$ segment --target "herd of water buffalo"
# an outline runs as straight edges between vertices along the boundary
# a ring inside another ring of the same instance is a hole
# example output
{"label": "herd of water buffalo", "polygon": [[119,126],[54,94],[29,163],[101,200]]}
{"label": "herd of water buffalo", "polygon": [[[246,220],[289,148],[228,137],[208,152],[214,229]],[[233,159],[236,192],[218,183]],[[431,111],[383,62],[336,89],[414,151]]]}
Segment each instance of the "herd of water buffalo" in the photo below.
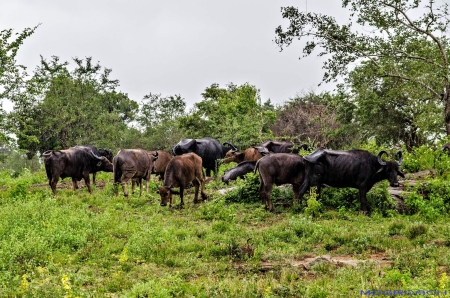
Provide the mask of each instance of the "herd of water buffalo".
{"label": "herd of water buffalo", "polygon": [[[111,151],[90,146],[77,146],[64,150],[49,150],[43,153],[45,168],[51,189],[56,195],[56,184],[60,178],[71,177],[74,190],[78,188],[77,181],[84,180],[89,192],[92,192],[89,174],[93,173],[93,180],[95,184],[95,173],[99,171],[113,172],[116,195],[118,195],[118,184],[122,186],[125,197],[129,196],[125,185],[131,180],[133,192],[136,184],[140,187],[141,196],[144,179],[148,193],[148,183],[151,174],[157,174],[164,183],[159,188],[162,206],[172,206],[172,194],[179,194],[182,206],[184,189],[191,184],[195,187],[194,203],[199,202],[198,196],[199,191],[203,201],[207,197],[204,191],[205,176],[203,167],[206,171],[206,176],[210,176],[212,171],[216,176],[219,163],[237,162],[237,166],[225,172],[221,180],[227,183],[253,171],[258,171],[260,178],[260,194],[261,200],[268,210],[272,212],[273,208],[270,195],[273,185],[293,184],[294,200],[300,199],[311,186],[317,186],[319,194],[322,187],[351,187],[359,190],[361,207],[361,211],[368,211],[366,195],[375,183],[387,179],[394,188],[398,186],[397,175],[405,178],[399,167],[403,161],[401,151],[397,152],[398,161],[382,161],[382,155],[388,153],[381,151],[377,156],[365,150],[331,150],[320,148],[308,155],[302,157],[298,154],[300,149],[306,149],[306,145],[298,146],[290,142],[268,141],[257,146],[253,146],[241,152],[233,144],[227,143],[222,144],[215,139],[209,137],[200,139],[184,139],[172,147],[172,154],[159,150],[148,151],[143,149],[122,149],[114,156]],[[173,189],[179,187],[179,193]]]}

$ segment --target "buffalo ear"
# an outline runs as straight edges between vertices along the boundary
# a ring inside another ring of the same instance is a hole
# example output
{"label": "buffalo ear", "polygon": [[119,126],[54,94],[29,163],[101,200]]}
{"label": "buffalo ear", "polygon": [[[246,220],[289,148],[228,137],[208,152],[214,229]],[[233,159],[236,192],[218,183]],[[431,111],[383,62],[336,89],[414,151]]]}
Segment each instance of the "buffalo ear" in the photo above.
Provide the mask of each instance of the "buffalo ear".
{"label": "buffalo ear", "polygon": [[400,177],[405,178],[405,176],[403,172],[399,171],[397,171],[397,173]]}

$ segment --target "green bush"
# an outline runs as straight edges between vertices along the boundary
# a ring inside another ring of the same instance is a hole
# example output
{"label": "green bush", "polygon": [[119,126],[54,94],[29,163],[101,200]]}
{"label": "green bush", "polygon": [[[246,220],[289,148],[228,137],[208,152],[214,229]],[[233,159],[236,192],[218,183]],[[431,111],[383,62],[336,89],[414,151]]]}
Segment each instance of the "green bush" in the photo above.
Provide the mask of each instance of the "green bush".
{"label": "green bush", "polygon": [[432,179],[415,185],[412,191],[407,194],[405,198],[405,203],[408,208],[410,214],[415,214],[417,213],[421,215],[428,221],[433,221],[438,219],[447,214],[450,209],[450,181],[446,181],[439,179]]}

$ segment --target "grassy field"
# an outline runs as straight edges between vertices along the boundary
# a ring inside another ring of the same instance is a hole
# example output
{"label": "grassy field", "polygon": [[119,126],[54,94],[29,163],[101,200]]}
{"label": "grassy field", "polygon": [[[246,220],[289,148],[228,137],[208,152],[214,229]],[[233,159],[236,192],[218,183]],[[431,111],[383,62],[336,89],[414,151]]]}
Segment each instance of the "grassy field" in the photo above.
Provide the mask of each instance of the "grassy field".
{"label": "grassy field", "polygon": [[[207,183],[206,192],[211,198],[207,202],[194,205],[192,192],[187,197],[187,203],[183,209],[159,206],[159,196],[156,192],[157,181],[151,181],[150,193],[139,197],[136,193],[127,199],[114,196],[111,173],[100,173],[92,196],[83,188],[72,192],[68,178],[61,184],[57,196],[53,196],[43,172],[33,174],[25,171],[13,177],[7,171],[0,174],[1,221],[0,270],[0,296],[5,297],[357,297],[374,295],[381,291],[407,290],[440,291],[449,290],[450,247],[450,228],[446,211],[434,218],[424,217],[419,213],[412,215],[401,215],[395,212],[384,214],[375,211],[370,217],[359,214],[355,208],[321,208],[313,193],[300,205],[292,206],[290,188],[278,188],[274,190],[276,212],[266,212],[256,197],[249,201],[234,202],[218,191],[227,187],[240,187],[241,182],[226,186],[217,180]],[[177,195],[174,202],[180,203]],[[386,184],[379,187],[384,191]]]}

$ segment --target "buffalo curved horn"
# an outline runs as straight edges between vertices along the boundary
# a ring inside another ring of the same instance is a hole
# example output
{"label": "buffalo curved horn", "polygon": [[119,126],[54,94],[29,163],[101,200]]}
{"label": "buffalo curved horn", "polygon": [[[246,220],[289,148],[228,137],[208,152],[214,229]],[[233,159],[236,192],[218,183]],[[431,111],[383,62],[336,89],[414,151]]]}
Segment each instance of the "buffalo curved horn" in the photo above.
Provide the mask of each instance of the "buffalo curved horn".
{"label": "buffalo curved horn", "polygon": [[100,160],[103,160],[103,157],[97,156],[91,149],[90,153],[96,158]]}
{"label": "buffalo curved horn", "polygon": [[237,149],[239,148],[237,148],[232,144],[228,142],[223,143],[224,147],[226,145],[230,145],[228,146],[232,147],[232,149],[234,152],[239,150]]}
{"label": "buffalo curved horn", "polygon": [[399,157],[398,164],[400,167],[401,165],[403,160],[402,155],[402,151],[398,151],[397,153],[398,159]]}
{"label": "buffalo curved horn", "polygon": [[48,150],[44,152],[43,155],[45,157],[51,156],[53,152],[52,150]]}
{"label": "buffalo curved horn", "polygon": [[382,155],[385,154],[387,155],[387,152],[385,151],[380,151],[377,157],[378,157],[378,161],[381,165],[385,166],[383,165],[386,165],[386,161],[385,163],[381,158]]}

